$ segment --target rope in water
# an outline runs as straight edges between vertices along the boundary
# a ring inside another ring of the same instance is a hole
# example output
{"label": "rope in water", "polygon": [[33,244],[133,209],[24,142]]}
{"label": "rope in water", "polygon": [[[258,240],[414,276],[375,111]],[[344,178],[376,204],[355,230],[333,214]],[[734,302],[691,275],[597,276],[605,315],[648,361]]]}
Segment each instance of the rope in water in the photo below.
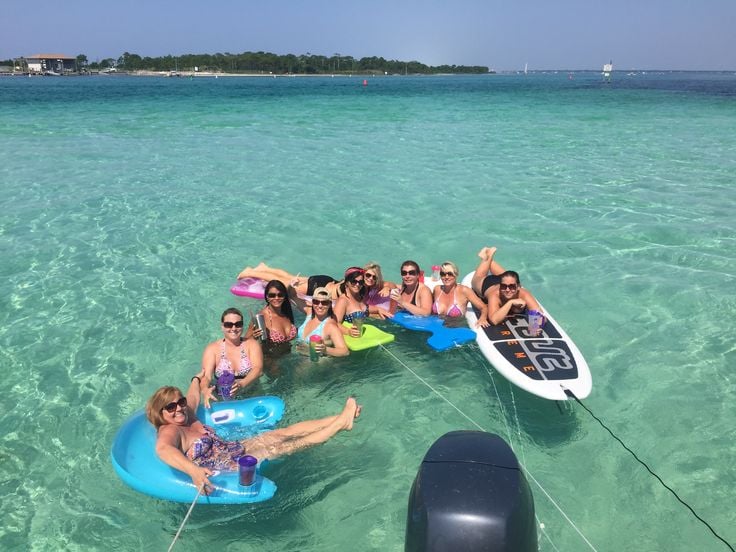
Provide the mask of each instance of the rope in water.
{"label": "rope in water", "polygon": [[[516,452],[514,445],[510,427],[508,422],[507,413],[500,396],[492,369],[486,364],[483,365],[488,374],[493,386],[495,395],[500,409],[508,437],[508,442],[513,451]],[[514,407],[516,423],[517,423],[517,433],[519,436],[519,447],[522,453],[524,465],[526,462],[522,440],[521,442],[520,426],[516,409],[515,401],[512,388],[511,390],[512,402]],[[558,550],[551,538],[547,533],[544,525],[535,512],[535,519],[540,530],[554,550]],[[583,535],[583,539],[587,541]]]}
{"label": "rope in water", "polygon": [[[508,415],[501,399],[495,380],[493,372],[485,363],[484,366],[493,385],[494,391],[502,416],[508,437],[508,444],[516,454],[510,427],[508,421]],[[517,433],[519,436],[519,447],[522,453],[523,463],[527,462],[524,454],[524,450],[521,438],[519,421],[516,412],[515,399],[513,399],[513,390],[511,390],[512,402],[514,408],[517,427]],[[535,512],[535,519],[540,530],[554,550],[558,550],[551,538],[547,533],[543,524]],[[583,539],[587,541],[584,536]]]}
{"label": "rope in water", "polygon": [[199,487],[197,493],[188,510],[176,534],[167,551],[167,552],[171,552],[191,514],[204,487],[204,486]]}
{"label": "rope in water", "polygon": [[[487,431],[448,399],[445,397],[424,379],[384,346],[379,346],[434,393],[452,407],[475,427],[482,431]],[[526,467],[520,461],[519,464],[524,471],[537,486],[584,541],[593,551],[597,552],[597,550],[570,518],[554,500],[551,496],[533,476]],[[507,423],[507,430],[510,436],[510,429]],[[544,533],[544,528],[540,528]],[[549,539],[545,532],[546,537]]]}
{"label": "rope in water", "polygon": [[708,528],[715,537],[721,541],[733,552],[734,552],[733,546],[716,532],[710,524],[695,512],[693,508],[687,503],[669,486],[643,461],[638,457],[636,453],[632,450],[585,405],[581,401],[572,391],[563,388],[566,395],[572,398],[584,409],[627,451],[653,476],[657,479],[662,486],[666,489],[682,504],[701,522]]}

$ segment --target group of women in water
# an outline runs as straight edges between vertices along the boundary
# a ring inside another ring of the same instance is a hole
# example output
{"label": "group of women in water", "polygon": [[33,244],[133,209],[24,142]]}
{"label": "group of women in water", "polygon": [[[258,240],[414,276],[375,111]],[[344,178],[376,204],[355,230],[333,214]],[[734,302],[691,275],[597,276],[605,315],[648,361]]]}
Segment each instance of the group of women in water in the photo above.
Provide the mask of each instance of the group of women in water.
{"label": "group of women in water", "polygon": [[[353,398],[348,399],[341,413],[331,417],[299,423],[284,429],[274,430],[240,442],[224,441],[197,419],[195,413],[201,398],[208,409],[213,399],[214,381],[225,372],[231,372],[235,378],[229,393],[234,395],[258,381],[263,372],[264,358],[275,358],[289,352],[294,340],[298,350],[306,349],[312,335],[322,338],[313,346],[318,355],[336,357],[349,355],[345,336],[359,337],[360,331],[355,319],[368,317],[389,318],[399,309],[418,316],[438,315],[449,318],[464,317],[468,302],[479,310],[478,325],[500,324],[507,316],[529,309],[539,310],[539,305],[530,292],[522,288],[518,274],[504,269],[494,259],[495,247],[484,247],[478,254],[481,260],[473,275],[470,287],[458,283],[459,271],[455,264],[449,261],[441,264],[439,275],[441,283],[432,290],[421,281],[422,272],[416,262],[407,259],[400,267],[401,283],[385,281],[378,263],[349,267],[339,281],[327,275],[303,276],[261,264],[254,268],[246,267],[237,277],[265,279],[265,305],[259,312],[264,318],[265,332],[250,323],[246,329],[242,312],[235,308],[226,309],[221,316],[222,338],[208,344],[203,353],[201,370],[192,379],[186,395],[175,387],[162,387],[148,400],[146,414],[158,432],[156,452],[164,462],[190,475],[195,485],[206,493],[211,487],[207,476],[217,469],[236,469],[237,458],[247,452],[261,459],[272,458],[323,442],[342,430],[350,429],[361,410]],[[300,327],[296,326],[292,305],[304,310],[306,317]]]}

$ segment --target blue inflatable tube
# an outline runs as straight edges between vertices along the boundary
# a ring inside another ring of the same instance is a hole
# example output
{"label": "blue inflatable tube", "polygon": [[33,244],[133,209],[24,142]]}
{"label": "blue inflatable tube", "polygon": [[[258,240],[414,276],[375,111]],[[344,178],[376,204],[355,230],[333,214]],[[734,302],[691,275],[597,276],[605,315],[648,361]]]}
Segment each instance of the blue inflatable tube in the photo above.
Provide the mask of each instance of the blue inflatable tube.
{"label": "blue inflatable tube", "polygon": [[[136,412],[127,420],[116,434],[111,451],[111,458],[114,469],[123,482],[140,492],[156,498],[178,502],[191,503],[197,494],[197,490],[188,475],[167,465],[158,458],[155,452],[156,432],[142,410]],[[280,398],[273,395],[242,400],[212,403],[212,408],[208,410],[201,406],[197,411],[197,417],[204,423],[213,427],[219,435],[226,439],[244,439],[274,427],[283,416],[285,405]],[[275,493],[277,488],[274,482],[257,472],[254,484],[248,487],[240,486],[237,472],[221,472],[208,478],[216,489],[209,495],[199,495],[198,504],[237,504],[258,502],[270,499]]]}

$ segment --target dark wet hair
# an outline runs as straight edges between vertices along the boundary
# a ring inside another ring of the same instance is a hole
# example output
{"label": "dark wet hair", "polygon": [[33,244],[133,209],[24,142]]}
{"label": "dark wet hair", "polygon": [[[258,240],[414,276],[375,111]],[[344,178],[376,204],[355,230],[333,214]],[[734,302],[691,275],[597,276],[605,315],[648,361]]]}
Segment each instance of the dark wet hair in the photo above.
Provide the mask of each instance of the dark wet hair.
{"label": "dark wet hair", "polygon": [[[274,288],[284,294],[285,299],[281,308],[282,313],[294,324],[294,316],[287,288],[280,280],[275,279],[268,282],[265,287],[265,294],[267,295],[269,289]],[[268,300],[265,296],[266,304],[268,304]]]}
{"label": "dark wet hair", "polygon": [[[354,281],[355,277],[362,275],[364,276],[365,270],[362,268],[353,266],[346,269],[344,279],[340,281],[339,287],[341,295],[345,295],[346,291],[346,286],[349,281]],[[362,301],[366,293],[365,280],[363,280],[363,285],[357,295],[358,299]]]}
{"label": "dark wet hair", "polygon": [[[405,260],[401,265],[401,269],[402,269],[406,266],[413,266],[416,271],[418,277],[421,273],[421,270],[419,266],[415,261],[411,260]],[[403,293],[404,289],[404,284],[402,279],[401,282],[399,286],[399,288]]]}
{"label": "dark wet hair", "polygon": [[520,285],[520,280],[519,275],[516,271],[508,270],[498,276],[499,280],[498,279],[499,283],[504,277],[511,277],[515,278],[517,285]]}
{"label": "dark wet hair", "polygon": [[221,322],[224,322],[224,319],[227,315],[232,314],[238,315],[241,319],[242,321],[244,318],[242,313],[239,309],[232,307],[227,309],[222,313],[221,318]]}
{"label": "dark wet hair", "polygon": [[401,265],[402,270],[404,267],[409,265],[415,267],[418,276],[421,271],[419,264],[412,260],[405,260]]}

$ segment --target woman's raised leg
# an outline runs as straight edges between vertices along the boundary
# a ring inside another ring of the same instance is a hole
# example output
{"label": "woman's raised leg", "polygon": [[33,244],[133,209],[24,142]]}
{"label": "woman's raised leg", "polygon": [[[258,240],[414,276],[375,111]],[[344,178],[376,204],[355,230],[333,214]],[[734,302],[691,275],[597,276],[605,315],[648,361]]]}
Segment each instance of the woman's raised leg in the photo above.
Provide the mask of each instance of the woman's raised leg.
{"label": "woman's raised leg", "polygon": [[263,263],[258,264],[255,268],[247,267],[240,272],[237,279],[246,278],[255,278],[267,281],[273,280],[275,279],[281,281],[287,288],[295,278],[295,276],[282,269],[269,267]]}
{"label": "woman's raised leg", "polygon": [[497,247],[483,247],[478,254],[481,260],[475,271],[471,280],[472,289],[482,298],[482,294],[481,292],[484,279],[490,274],[497,275],[502,274],[506,270],[499,264],[493,260]]}
{"label": "woman's raised leg", "polygon": [[[281,430],[275,430],[244,441],[246,451],[260,459],[271,459],[293,453],[325,442],[341,431],[351,430],[355,419],[359,416],[361,408],[357,404],[354,398],[350,397],[346,402],[344,409],[340,414],[322,419],[302,422]],[[291,434],[289,430],[300,432],[310,427],[315,428],[312,432]],[[320,426],[327,421],[327,425]]]}

